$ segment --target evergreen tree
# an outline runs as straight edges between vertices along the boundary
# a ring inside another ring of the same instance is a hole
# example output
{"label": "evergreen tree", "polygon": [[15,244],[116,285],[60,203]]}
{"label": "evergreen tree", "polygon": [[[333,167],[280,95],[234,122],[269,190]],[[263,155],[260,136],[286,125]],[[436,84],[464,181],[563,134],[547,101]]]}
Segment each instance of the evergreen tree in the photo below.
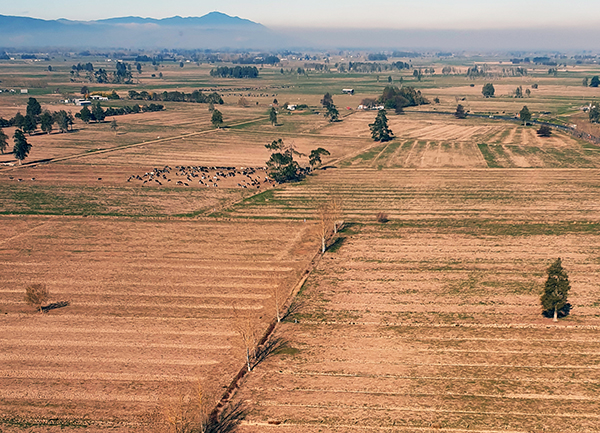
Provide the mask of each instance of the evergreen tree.
{"label": "evergreen tree", "polygon": [[323,148],[318,148],[313,150],[312,150],[309,156],[309,163],[312,168],[314,168],[321,165],[322,163],[321,156],[324,155],[330,155],[330,152]]}
{"label": "evergreen tree", "polygon": [[14,143],[13,152],[17,160],[19,160],[19,165],[21,165],[22,161],[28,156],[31,146],[27,141],[23,131],[18,128],[15,132],[13,139],[14,139]]}
{"label": "evergreen tree", "polygon": [[599,87],[600,83],[600,79],[599,76],[593,76],[590,82],[590,87]]}
{"label": "evergreen tree", "polygon": [[24,120],[24,116],[19,112],[18,111],[11,121],[12,126],[16,127],[17,128],[22,128],[23,126]]}
{"label": "evergreen tree", "polygon": [[271,107],[270,111],[269,112],[269,119],[271,123],[273,126],[277,125],[277,112],[274,107]]}
{"label": "evergreen tree", "polygon": [[281,138],[264,146],[272,152],[271,156],[267,163],[269,176],[278,182],[294,182],[302,180],[305,176],[306,171],[294,159],[294,155],[302,155],[294,149],[293,145],[286,146]]}
{"label": "evergreen tree", "polygon": [[0,127],[0,152],[3,154],[8,145],[8,137]]}
{"label": "evergreen tree", "polygon": [[54,120],[52,115],[47,111],[45,111],[42,115],[40,120],[41,126],[42,131],[47,133],[50,134],[53,128],[53,126]]}
{"label": "evergreen tree", "polygon": [[215,128],[220,128],[223,123],[223,118],[222,113],[218,110],[215,109],[212,113],[211,122]]}
{"label": "evergreen tree", "polygon": [[489,97],[493,97],[495,93],[495,89],[492,83],[486,83],[483,87],[482,89],[482,93],[484,97],[489,98]]}
{"label": "evergreen tree", "polygon": [[372,133],[372,138],[376,141],[384,142],[392,140],[393,136],[393,132],[389,128],[387,122],[386,110],[380,110],[373,124],[369,124],[370,129]]}
{"label": "evergreen tree", "polygon": [[530,112],[527,107],[528,106],[523,106],[523,107],[519,114],[520,118],[524,125],[531,120],[532,117]]}
{"label": "evergreen tree", "polygon": [[328,107],[328,106],[333,104],[333,100],[332,97],[328,91],[323,97],[321,101],[319,102],[321,103],[323,107]]}
{"label": "evergreen tree", "polygon": [[515,93],[515,98],[523,98],[523,93],[522,86],[520,86],[516,88]]}
{"label": "evergreen tree", "polygon": [[598,107],[598,103],[594,102],[591,104],[592,106],[589,111],[589,119],[591,123],[599,123],[600,121],[600,108]]}
{"label": "evergreen tree", "polygon": [[28,101],[26,110],[26,114],[31,116],[35,118],[35,117],[39,116],[42,112],[41,106],[38,101],[34,98],[30,97]]}
{"label": "evergreen tree", "polygon": [[87,106],[84,106],[80,111],[80,112],[76,114],[76,117],[78,117],[85,123],[89,123],[89,122],[91,119],[92,115],[90,111]]}
{"label": "evergreen tree", "polygon": [[55,112],[54,115],[54,120],[57,124],[61,133],[63,132],[67,132],[69,128],[69,117],[67,113],[63,110],[58,111],[60,112]]}
{"label": "evergreen tree", "polygon": [[97,102],[92,108],[92,112],[91,112],[93,119],[97,122],[103,122],[105,118],[105,113],[101,106],[99,102]]}
{"label": "evergreen tree", "polygon": [[458,104],[456,110],[455,114],[454,114],[456,118],[460,119],[464,119],[467,117],[467,113],[465,112],[464,107],[460,104]]}
{"label": "evergreen tree", "polygon": [[30,135],[34,132],[37,127],[37,123],[35,118],[32,115],[28,114],[24,117],[24,119],[22,123],[22,127],[23,131],[29,133]]}
{"label": "evergreen tree", "polygon": [[557,321],[559,313],[563,316],[567,316],[570,306],[567,301],[568,293],[570,289],[570,285],[566,271],[563,269],[561,259],[559,258],[547,269],[548,277],[545,284],[544,291],[540,299],[544,315],[548,317],[551,313],[554,321]]}
{"label": "evergreen tree", "polygon": [[339,113],[336,107],[332,102],[331,104],[327,105],[326,110],[324,116],[329,119],[330,122],[334,122],[338,120],[339,118]]}

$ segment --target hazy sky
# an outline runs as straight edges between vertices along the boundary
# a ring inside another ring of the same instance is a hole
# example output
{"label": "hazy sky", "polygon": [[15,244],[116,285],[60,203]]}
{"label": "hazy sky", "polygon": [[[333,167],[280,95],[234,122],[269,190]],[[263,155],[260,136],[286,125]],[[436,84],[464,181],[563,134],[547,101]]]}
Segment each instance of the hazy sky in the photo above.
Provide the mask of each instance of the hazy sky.
{"label": "hazy sky", "polygon": [[75,20],[90,20],[132,15],[145,17],[162,18],[178,15],[183,16],[200,16],[215,10],[261,23],[269,27],[316,27],[414,28],[469,29],[518,27],[600,27],[600,0],[343,0],[170,0],[104,0],[95,2],[76,0],[20,0],[14,1],[2,0],[0,14],[27,16],[45,19],[65,18]]}

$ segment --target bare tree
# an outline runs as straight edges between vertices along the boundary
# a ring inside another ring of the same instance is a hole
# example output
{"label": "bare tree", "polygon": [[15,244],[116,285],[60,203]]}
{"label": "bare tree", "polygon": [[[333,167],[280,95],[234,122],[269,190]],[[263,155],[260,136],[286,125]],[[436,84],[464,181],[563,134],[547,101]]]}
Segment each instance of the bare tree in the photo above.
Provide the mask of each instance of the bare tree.
{"label": "bare tree", "polygon": [[317,209],[318,227],[319,232],[319,236],[321,240],[321,251],[323,254],[326,250],[326,244],[328,239],[330,235],[333,219],[332,214],[332,209],[330,201],[325,201],[320,204]]}
{"label": "bare tree", "polygon": [[197,387],[194,391],[189,393],[181,392],[175,399],[163,404],[161,414],[163,423],[167,426],[169,433],[205,433],[209,431],[210,419],[210,411],[213,402],[208,399],[200,381],[198,381]]}
{"label": "bare tree", "polygon": [[42,308],[42,304],[48,301],[49,295],[49,290],[44,284],[40,283],[36,283],[31,285],[26,288],[25,301],[28,305],[35,307],[41,314],[43,312]]}
{"label": "bare tree", "polygon": [[343,218],[343,203],[342,198],[338,195],[333,195],[330,200],[330,207],[331,215],[333,223],[333,232],[335,235],[344,223]]}
{"label": "bare tree", "polygon": [[281,322],[281,305],[283,301],[281,292],[282,290],[281,284],[275,284],[277,285],[273,286],[272,292],[273,298],[275,303],[276,317],[278,323]]}
{"label": "bare tree", "polygon": [[256,324],[254,319],[250,314],[242,315],[236,306],[233,304],[234,322],[234,327],[241,338],[245,351],[246,364],[248,371],[252,371],[256,348],[258,341],[258,332],[256,328]]}

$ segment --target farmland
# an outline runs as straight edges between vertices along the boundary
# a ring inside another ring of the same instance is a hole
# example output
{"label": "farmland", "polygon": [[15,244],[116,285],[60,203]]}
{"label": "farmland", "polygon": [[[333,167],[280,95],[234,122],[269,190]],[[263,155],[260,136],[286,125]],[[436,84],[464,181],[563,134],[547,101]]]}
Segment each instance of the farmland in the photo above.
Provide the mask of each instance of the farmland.
{"label": "farmland", "polygon": [[[597,213],[585,205],[596,172],[536,172],[535,184],[544,188],[544,194],[525,181],[526,172],[502,171],[492,173],[444,171],[409,173],[391,170],[364,172],[341,170],[334,179],[348,189],[334,189],[344,202],[350,224],[322,258],[296,300],[301,307],[276,334],[288,344],[281,354],[259,367],[242,388],[238,398],[253,408],[241,431],[438,431],[560,431],[566,421],[571,431],[591,431],[598,425],[598,360],[599,295],[594,283],[600,275]],[[576,307],[569,318],[556,327],[540,315],[539,299],[549,258],[559,256],[568,264],[574,290],[570,299]],[[275,205],[281,217],[305,211],[299,186],[278,197],[290,204],[286,208]],[[390,222],[381,225],[373,220],[378,208],[389,214]],[[567,199],[551,186],[560,184],[570,195]],[[319,181],[320,187],[335,177],[329,173]],[[306,192],[306,196],[315,197],[319,191]],[[384,175],[388,189],[381,187]]]}
{"label": "farmland", "polygon": [[[3,86],[29,87],[30,94],[0,93],[0,115],[6,119],[25,111],[28,96],[38,97],[43,109],[79,111],[79,107],[60,105],[64,96],[77,96],[84,83],[92,91],[117,91],[123,99],[102,103],[114,107],[131,105],[127,91],[218,91],[223,97],[224,128],[214,129],[207,104],[166,101],[164,111],[113,116],[119,127],[76,119],[72,132],[27,135],[33,149],[20,167],[11,152],[0,156],[0,390],[0,431],[52,431],[84,427],[89,431],[157,431],[162,408],[201,382],[212,409],[244,365],[244,345],[238,328],[240,317],[248,320],[261,337],[274,322],[276,297],[290,298],[290,314],[275,326],[270,340],[280,346],[235,385],[230,408],[239,403],[246,413],[239,432],[318,432],[377,431],[520,432],[598,431],[600,295],[596,287],[600,274],[600,204],[597,199],[600,171],[600,147],[557,128],[550,137],[539,137],[534,126],[523,126],[514,116],[526,104],[536,119],[599,135],[580,107],[600,97],[599,89],[580,86],[583,77],[598,73],[597,65],[567,65],[550,77],[546,66],[533,66],[526,77],[494,75],[495,98],[483,98],[481,88],[488,78],[466,79],[465,68],[487,60],[496,73],[505,67],[480,57],[448,60],[459,71],[450,75],[430,74],[417,81],[410,70],[382,74],[291,72],[305,63],[288,59],[280,66],[262,68],[259,80],[209,77],[210,64],[147,64],[132,84],[98,84],[68,77],[73,59],[54,59],[51,73],[43,63],[0,61]],[[416,87],[433,103],[387,114],[395,139],[386,143],[373,142],[369,129],[376,112],[354,110],[364,97],[376,98],[390,81]],[[311,149],[328,149],[322,168],[300,182],[279,185],[266,178],[267,144],[280,138],[295,149],[298,163],[306,167]],[[560,256],[571,280],[571,314],[556,324],[540,314],[539,298],[550,262]],[[345,226],[330,242],[328,251],[318,257],[318,207],[333,197],[340,199]],[[22,300],[26,285],[42,281],[50,290],[49,303],[70,302],[39,315]],[[319,100],[330,91],[342,117],[338,123],[325,120]],[[444,67],[442,59],[414,58],[414,67]],[[452,115],[459,101],[473,115],[461,120]],[[277,98],[278,124],[271,124],[267,112]],[[532,90],[529,98],[513,98],[517,85]],[[308,105],[296,111],[284,110],[285,103]],[[338,94],[345,87],[355,88],[355,95]],[[389,222],[377,222],[376,214],[385,213]],[[345,61],[337,54],[330,63]]]}
{"label": "farmland", "polygon": [[[210,222],[162,221],[36,217],[23,218],[7,217],[2,220],[2,230],[15,229],[2,243],[2,371],[1,405],[3,414],[18,425],[21,419],[54,418],[53,424],[69,424],[74,418],[84,424],[111,420],[113,427],[143,421],[168,395],[174,395],[200,379],[208,394],[217,399],[243,363],[243,347],[232,325],[234,307],[253,318],[259,327],[265,327],[273,314],[272,290],[291,288],[313,253],[304,240],[306,225],[289,223],[275,224],[246,223],[222,225]],[[34,281],[42,281],[51,289],[51,302],[70,301],[70,306],[41,315],[31,314],[22,302],[22,287]]]}

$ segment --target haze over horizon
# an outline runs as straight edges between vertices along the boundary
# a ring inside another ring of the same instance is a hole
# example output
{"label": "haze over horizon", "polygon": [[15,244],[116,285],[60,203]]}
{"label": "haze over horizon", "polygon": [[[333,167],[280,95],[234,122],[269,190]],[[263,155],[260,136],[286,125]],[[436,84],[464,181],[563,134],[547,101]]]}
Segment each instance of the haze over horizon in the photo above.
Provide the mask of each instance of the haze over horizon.
{"label": "haze over horizon", "polygon": [[62,18],[71,20],[88,21],[126,16],[136,16],[160,19],[175,16],[201,16],[213,11],[217,11],[251,20],[271,28],[347,28],[466,30],[525,28],[533,29],[564,28],[598,28],[600,13],[600,2],[592,0],[571,0],[566,8],[564,0],[461,0],[450,2],[443,0],[424,0],[420,2],[409,1],[377,0],[366,1],[362,0],[331,1],[309,0],[282,3],[274,0],[259,0],[252,2],[237,0],[204,1],[182,0],[167,3],[155,1],[132,0],[128,1],[108,0],[98,4],[69,0],[57,0],[50,2],[39,0],[24,0],[1,6],[0,14],[22,16],[52,20]]}

